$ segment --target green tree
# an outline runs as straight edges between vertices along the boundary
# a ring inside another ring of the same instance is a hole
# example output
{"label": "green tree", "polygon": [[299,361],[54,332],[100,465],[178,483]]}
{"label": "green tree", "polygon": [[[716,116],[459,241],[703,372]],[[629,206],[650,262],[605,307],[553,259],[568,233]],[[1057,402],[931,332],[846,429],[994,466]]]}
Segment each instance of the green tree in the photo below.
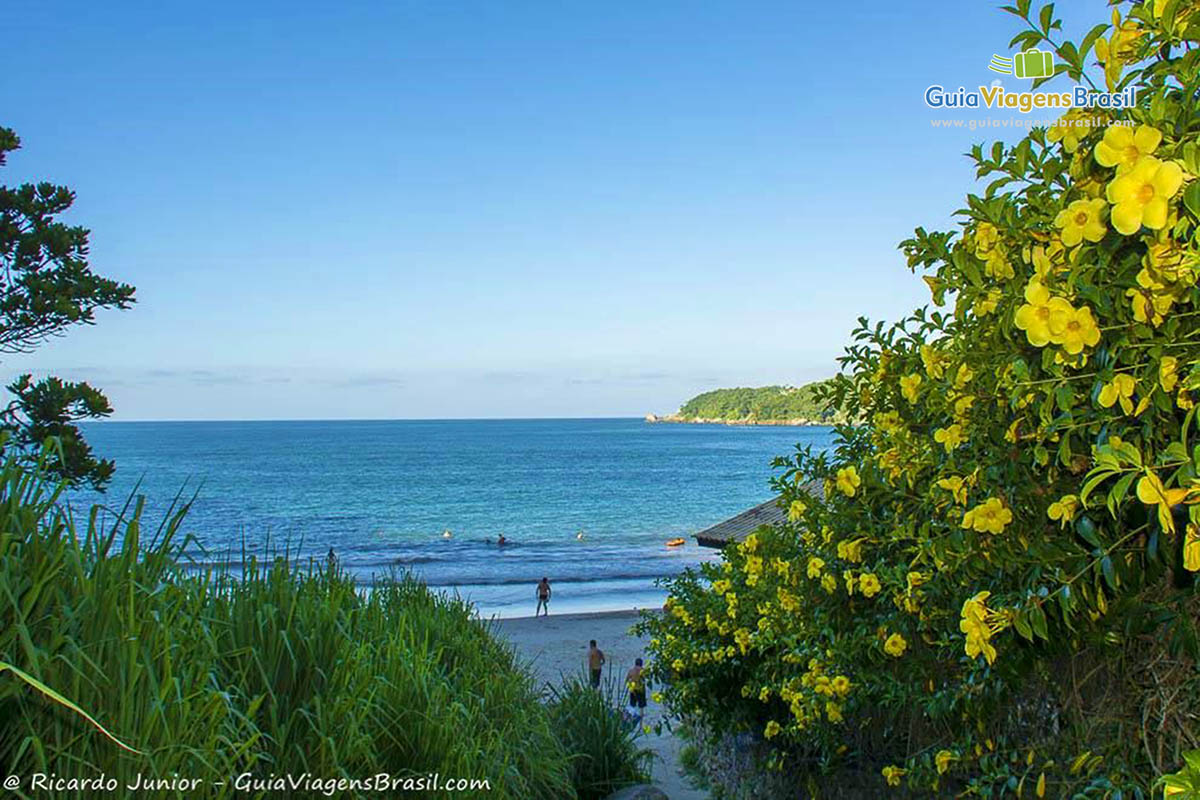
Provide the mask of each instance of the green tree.
{"label": "green tree", "polygon": [[[64,334],[71,326],[94,323],[95,310],[105,308],[128,309],[134,301],[134,287],[93,274],[88,263],[88,229],[67,225],[55,219],[74,203],[74,191],[48,182],[0,188],[0,354],[29,353],[46,340]],[[37,380],[25,373],[8,386],[13,398],[0,412],[1,447],[32,461],[48,438],[58,439],[60,457],[54,469],[60,478],[103,488],[113,473],[113,462],[96,457],[75,422],[107,416],[113,411],[105,395],[88,384],[48,377]],[[21,146],[14,131],[0,126],[0,166],[5,166],[8,154]]]}

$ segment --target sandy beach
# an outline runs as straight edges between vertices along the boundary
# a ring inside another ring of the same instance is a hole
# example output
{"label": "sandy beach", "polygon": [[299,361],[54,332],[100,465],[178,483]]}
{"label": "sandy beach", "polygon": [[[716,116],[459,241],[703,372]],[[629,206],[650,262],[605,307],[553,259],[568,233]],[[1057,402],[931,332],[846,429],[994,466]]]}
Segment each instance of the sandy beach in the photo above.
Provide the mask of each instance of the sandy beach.
{"label": "sandy beach", "polygon": [[[508,639],[529,663],[535,675],[546,683],[558,683],[563,675],[584,672],[589,639],[596,639],[607,658],[605,676],[622,677],[638,657],[647,658],[648,638],[635,636],[630,629],[639,619],[639,611],[626,611],[564,614],[538,618],[526,617],[492,620],[495,632]],[[658,755],[652,767],[652,780],[673,800],[703,800],[707,794],[690,786],[680,773],[679,759],[680,741],[666,730],[661,735],[644,734],[645,745]],[[663,716],[663,708],[650,700],[645,715],[645,723],[653,727]]]}

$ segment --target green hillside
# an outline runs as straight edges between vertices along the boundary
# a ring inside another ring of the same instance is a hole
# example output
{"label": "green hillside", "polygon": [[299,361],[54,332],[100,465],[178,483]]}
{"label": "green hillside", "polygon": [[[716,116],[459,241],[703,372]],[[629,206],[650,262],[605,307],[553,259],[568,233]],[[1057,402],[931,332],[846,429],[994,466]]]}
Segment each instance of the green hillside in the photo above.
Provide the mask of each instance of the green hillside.
{"label": "green hillside", "polygon": [[685,419],[696,419],[778,421],[799,419],[833,421],[833,414],[815,398],[816,389],[828,381],[820,381],[797,387],[785,386],[772,386],[752,388],[743,387],[719,389],[703,393],[685,402],[678,411],[678,416]]}

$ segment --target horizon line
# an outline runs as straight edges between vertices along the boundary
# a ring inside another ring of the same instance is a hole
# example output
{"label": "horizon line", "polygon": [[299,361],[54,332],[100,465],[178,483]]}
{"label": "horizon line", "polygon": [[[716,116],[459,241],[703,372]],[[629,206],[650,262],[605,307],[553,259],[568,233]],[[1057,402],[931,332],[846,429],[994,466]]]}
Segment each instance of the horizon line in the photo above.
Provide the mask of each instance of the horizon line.
{"label": "horizon line", "polygon": [[462,422],[485,421],[579,421],[602,420],[645,420],[645,415],[591,415],[587,416],[539,416],[517,417],[311,417],[275,418],[161,418],[80,420],[79,424],[169,423],[208,422]]}

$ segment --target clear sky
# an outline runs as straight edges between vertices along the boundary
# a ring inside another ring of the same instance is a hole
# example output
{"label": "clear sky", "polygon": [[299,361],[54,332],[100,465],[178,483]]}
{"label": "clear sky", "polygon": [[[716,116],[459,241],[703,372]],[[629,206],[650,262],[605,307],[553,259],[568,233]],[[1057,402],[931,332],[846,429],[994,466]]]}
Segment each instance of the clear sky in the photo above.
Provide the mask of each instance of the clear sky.
{"label": "clear sky", "polygon": [[[894,319],[929,299],[923,283],[909,273],[895,245],[917,225],[946,227],[974,176],[963,154],[974,141],[1020,138],[1016,130],[933,129],[934,118],[1018,118],[1014,112],[934,112],[921,99],[928,84],[975,87],[999,77],[986,69],[991,53],[1004,54],[1020,22],[988,2],[683,2],[71,3],[19,0],[6,4],[0,64],[0,124],[15,128],[25,145],[0,172],[0,182],[51,179],[79,192],[70,220],[91,227],[93,268],[137,286],[139,303],[2,366],[4,377],[28,370],[90,380],[107,391],[120,419],[605,416],[671,411],[694,393],[721,386],[800,382],[831,375],[857,316]],[[1059,12],[1080,29],[1107,18],[1104,0],[1071,0]]]}

